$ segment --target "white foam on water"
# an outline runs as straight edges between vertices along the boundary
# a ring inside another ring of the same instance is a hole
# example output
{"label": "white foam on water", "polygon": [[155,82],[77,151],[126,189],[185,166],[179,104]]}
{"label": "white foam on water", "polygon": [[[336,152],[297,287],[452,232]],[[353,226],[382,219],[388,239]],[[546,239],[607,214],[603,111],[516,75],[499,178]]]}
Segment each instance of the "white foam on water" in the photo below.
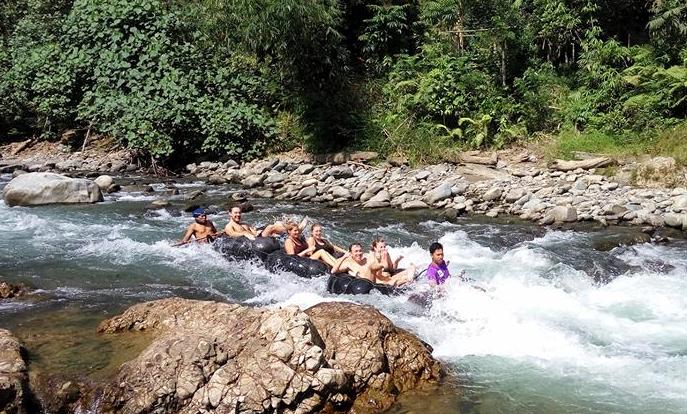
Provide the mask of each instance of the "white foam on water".
{"label": "white foam on water", "polygon": [[[557,261],[540,247],[569,242],[576,238],[575,233],[553,231],[531,242],[523,243],[505,252],[496,252],[473,241],[462,231],[454,231],[450,231],[440,238],[453,276],[463,269],[474,282],[463,282],[454,276],[445,287],[445,296],[432,300],[429,309],[419,311],[403,297],[385,297],[372,295],[335,297],[362,303],[372,303],[398,324],[412,330],[434,347],[434,356],[459,366],[467,360],[472,380],[497,390],[503,386],[503,392],[512,392],[512,387],[526,386],[525,395],[510,394],[514,400],[531,398],[535,395],[553,395],[567,412],[587,411],[600,406],[604,412],[615,406],[618,412],[640,412],[659,406],[666,412],[687,412],[687,272],[680,266],[669,273],[662,275],[644,271],[619,277],[605,285],[595,284],[590,276]],[[412,261],[421,269],[429,263],[429,254],[423,246],[414,245],[390,247],[391,256],[402,254],[405,258],[402,265]],[[309,306],[330,299],[333,295],[296,292],[277,303]],[[641,256],[657,248],[641,246],[639,250]],[[426,283],[421,278],[414,292],[426,289]],[[659,249],[652,254],[666,257]]]}

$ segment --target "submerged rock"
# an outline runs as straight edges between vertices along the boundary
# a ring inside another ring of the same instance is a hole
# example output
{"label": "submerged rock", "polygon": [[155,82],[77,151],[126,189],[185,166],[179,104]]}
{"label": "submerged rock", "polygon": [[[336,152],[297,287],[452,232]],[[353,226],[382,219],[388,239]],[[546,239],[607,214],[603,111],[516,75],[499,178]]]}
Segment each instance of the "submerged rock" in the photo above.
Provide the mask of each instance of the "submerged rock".
{"label": "submerged rock", "polygon": [[95,203],[103,200],[102,192],[96,183],[87,179],[70,178],[60,174],[35,172],[20,175],[10,181],[4,190],[4,199],[8,206],[25,206],[64,203]]}
{"label": "submerged rock", "polygon": [[340,410],[359,407],[380,411],[389,407],[399,393],[437,382],[441,375],[439,363],[431,357],[431,348],[409,333],[396,327],[374,308],[347,303],[323,303],[303,312],[296,307],[268,310],[221,303],[173,298],[135,305],[121,315],[102,322],[99,332],[112,333],[127,330],[152,330],[158,338],[135,359],[123,365],[117,377],[104,387],[102,411],[128,413],[164,412],[169,413],[209,412],[256,413],[278,412],[307,413],[319,412],[328,407]]}
{"label": "submerged rock", "polygon": [[5,299],[19,297],[25,295],[29,290],[25,285],[21,284],[14,284],[2,281],[0,283],[0,299]]}

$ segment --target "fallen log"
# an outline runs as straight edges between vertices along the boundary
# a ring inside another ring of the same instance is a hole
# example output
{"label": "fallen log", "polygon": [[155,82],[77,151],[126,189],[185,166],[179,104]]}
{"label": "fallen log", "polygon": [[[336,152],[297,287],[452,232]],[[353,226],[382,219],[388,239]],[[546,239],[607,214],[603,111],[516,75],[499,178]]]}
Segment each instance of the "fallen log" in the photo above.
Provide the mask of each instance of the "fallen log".
{"label": "fallen log", "polygon": [[615,161],[608,157],[599,157],[576,161],[557,160],[550,165],[549,168],[554,170],[563,171],[571,171],[579,168],[585,170],[595,168],[599,168],[608,166],[614,163]]}
{"label": "fallen log", "polygon": [[463,153],[464,154],[460,154],[460,160],[465,163],[477,164],[484,165],[496,165],[498,162],[498,157],[496,153],[494,153],[488,156],[479,156],[467,154]]}
{"label": "fallen log", "polygon": [[482,156],[476,155],[477,151],[463,152],[452,151],[448,150],[442,157],[444,161],[454,164],[474,164],[491,166],[495,166],[498,161],[498,157],[496,153],[486,156]]}

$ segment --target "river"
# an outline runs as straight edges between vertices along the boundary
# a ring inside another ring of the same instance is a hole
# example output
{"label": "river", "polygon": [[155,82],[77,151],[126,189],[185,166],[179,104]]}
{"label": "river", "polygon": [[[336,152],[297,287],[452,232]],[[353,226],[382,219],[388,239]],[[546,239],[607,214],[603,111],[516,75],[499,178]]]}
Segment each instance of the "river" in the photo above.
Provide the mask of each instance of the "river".
{"label": "river", "polygon": [[[39,290],[28,299],[0,301],[0,327],[10,329],[26,343],[32,360],[31,369],[96,376],[111,374],[123,360],[141,350],[134,341],[105,338],[93,334],[99,321],[120,312],[131,304],[174,295],[271,306],[294,304],[306,307],[322,301],[347,300],[374,305],[398,325],[413,331],[434,348],[434,355],[444,363],[450,375],[440,389],[400,399],[393,413],[683,413],[687,412],[687,241],[678,240],[665,244],[643,244],[598,252],[594,246],[631,230],[620,228],[575,230],[552,230],[509,219],[464,218],[450,224],[431,212],[366,211],[266,200],[255,201],[256,210],[244,218],[259,225],[286,213],[323,222],[329,239],[344,245],[352,241],[369,242],[374,235],[384,235],[393,253],[424,267],[430,261],[426,248],[434,239],[443,243],[452,274],[463,270],[472,281],[450,280],[444,296],[422,305],[412,298],[429,288],[424,282],[416,284],[411,295],[388,297],[378,295],[338,297],[326,293],[326,277],[305,280],[288,273],[272,274],[253,261],[227,261],[208,246],[170,247],[170,240],[178,239],[191,220],[188,213],[176,218],[161,210],[151,215],[144,214],[150,201],[159,198],[165,185],[157,184],[158,194],[131,192],[106,196],[106,202],[95,205],[10,208],[0,202],[0,274],[7,280],[26,283]],[[206,194],[217,204],[227,199],[228,187],[210,187]],[[183,194],[170,199],[182,206],[184,194],[199,187],[200,183],[177,184]],[[219,226],[226,224],[225,213],[209,217]],[[0,184],[3,188],[10,176],[2,176]]]}

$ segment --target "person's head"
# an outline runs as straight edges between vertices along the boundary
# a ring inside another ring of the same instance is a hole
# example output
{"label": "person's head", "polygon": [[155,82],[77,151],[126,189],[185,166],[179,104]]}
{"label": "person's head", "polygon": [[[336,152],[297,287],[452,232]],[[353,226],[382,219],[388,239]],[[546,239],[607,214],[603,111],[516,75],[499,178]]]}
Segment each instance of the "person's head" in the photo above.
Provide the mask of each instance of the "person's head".
{"label": "person's head", "polygon": [[437,242],[433,242],[429,247],[429,251],[431,255],[432,259],[432,262],[436,264],[440,264],[443,260],[444,256],[443,248],[442,244],[441,244]]}
{"label": "person's head", "polygon": [[372,250],[376,253],[382,253],[386,248],[386,243],[383,237],[379,236],[376,236],[372,241],[372,245],[371,243]]}
{"label": "person's head", "polygon": [[311,235],[316,239],[321,239],[323,236],[323,227],[320,223],[316,223],[311,226]]}
{"label": "person's head", "polygon": [[205,209],[204,209],[200,207],[194,210],[193,209],[192,215],[197,223],[201,224],[205,224],[207,221],[207,215]]}
{"label": "person's head", "polygon": [[242,211],[240,206],[232,206],[230,210],[230,219],[238,223],[240,222],[241,218]]}
{"label": "person's head", "polygon": [[358,243],[352,243],[349,247],[349,251],[351,255],[352,258],[357,261],[361,261],[363,257],[363,251],[362,247],[363,246]]}
{"label": "person's head", "polygon": [[297,223],[289,221],[289,222],[285,223],[285,227],[289,237],[296,239],[300,237],[301,233],[301,231]]}

